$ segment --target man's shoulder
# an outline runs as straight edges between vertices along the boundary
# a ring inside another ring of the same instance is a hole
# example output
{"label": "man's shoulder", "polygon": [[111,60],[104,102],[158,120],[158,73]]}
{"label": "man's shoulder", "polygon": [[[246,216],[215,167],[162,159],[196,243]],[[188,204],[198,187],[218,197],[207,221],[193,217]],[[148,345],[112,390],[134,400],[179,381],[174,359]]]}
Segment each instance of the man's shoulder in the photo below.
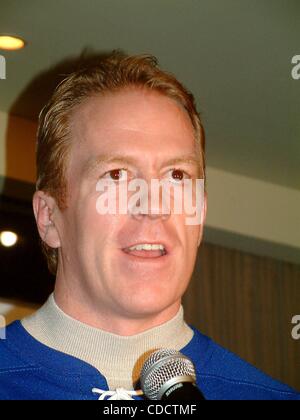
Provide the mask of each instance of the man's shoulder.
{"label": "man's shoulder", "polygon": [[[0,375],[10,374],[14,372],[19,372],[22,370],[29,370],[35,367],[24,360],[23,361],[21,348],[22,346],[22,342],[20,334],[19,321],[16,321],[4,329],[1,330],[0,349]],[[14,344],[15,341],[19,341],[21,347],[16,347]]]}
{"label": "man's shoulder", "polygon": [[[203,387],[211,398],[222,399],[253,399],[285,399],[300,400],[300,394],[288,386],[272,378],[260,370],[233,353],[213,341],[194,328],[194,337],[192,349],[190,354],[195,363],[199,385]],[[204,355],[202,350],[201,361],[197,350],[201,347],[205,346],[206,350]]]}
{"label": "man's shoulder", "polygon": [[0,347],[0,400],[11,400],[22,399],[22,395],[31,387],[26,387],[26,378],[30,378],[37,369],[37,367],[32,365],[32,364],[23,358],[22,350],[23,346],[22,333],[22,328],[20,322],[15,322],[9,326],[4,330],[1,331]]}

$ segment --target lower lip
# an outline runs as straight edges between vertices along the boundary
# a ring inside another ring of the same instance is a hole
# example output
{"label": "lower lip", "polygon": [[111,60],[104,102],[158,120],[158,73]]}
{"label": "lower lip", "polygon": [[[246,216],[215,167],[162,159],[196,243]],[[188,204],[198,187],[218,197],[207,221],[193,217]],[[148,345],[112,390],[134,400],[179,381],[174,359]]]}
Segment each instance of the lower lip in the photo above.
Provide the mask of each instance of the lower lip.
{"label": "lower lip", "polygon": [[123,250],[122,249],[122,254],[128,258],[128,262],[129,261],[136,264],[139,263],[144,264],[159,265],[167,263],[169,259],[170,255],[169,253],[165,254],[160,257],[148,258],[150,257],[143,258],[145,257],[136,256]]}

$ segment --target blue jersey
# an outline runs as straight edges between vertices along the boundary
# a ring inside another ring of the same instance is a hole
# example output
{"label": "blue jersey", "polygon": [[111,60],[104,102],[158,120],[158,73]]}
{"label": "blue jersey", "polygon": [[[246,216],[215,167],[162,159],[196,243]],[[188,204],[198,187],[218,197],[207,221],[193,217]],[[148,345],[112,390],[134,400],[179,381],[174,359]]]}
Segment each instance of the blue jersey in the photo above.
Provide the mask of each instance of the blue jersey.
{"label": "blue jersey", "polygon": [[[25,330],[20,321],[16,321],[6,329],[6,339],[0,339],[0,400],[96,400],[100,397],[92,391],[95,389],[108,390],[107,382],[104,376],[92,366],[76,358],[50,348],[36,340]],[[212,341],[193,327],[194,333],[193,339],[180,351],[193,361],[196,369],[198,386],[207,400],[300,400],[300,394],[289,387],[271,378]],[[134,399],[144,399],[144,396],[135,396]]]}

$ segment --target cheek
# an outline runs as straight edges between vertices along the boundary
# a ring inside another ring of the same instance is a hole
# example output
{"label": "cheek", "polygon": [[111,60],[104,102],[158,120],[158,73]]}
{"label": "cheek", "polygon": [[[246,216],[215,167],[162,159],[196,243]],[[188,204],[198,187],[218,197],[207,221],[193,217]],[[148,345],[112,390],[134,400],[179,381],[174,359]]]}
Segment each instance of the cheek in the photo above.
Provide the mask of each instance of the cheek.
{"label": "cheek", "polygon": [[186,260],[192,263],[194,263],[197,255],[198,249],[198,241],[200,233],[200,226],[184,226],[185,232],[185,250]]}
{"label": "cheek", "polygon": [[118,246],[116,239],[120,230],[125,222],[125,216],[107,215],[102,215],[98,214],[94,206],[92,205],[83,212],[80,212],[77,223],[80,227],[79,232],[80,237],[78,239],[82,246],[98,259],[101,258],[106,258],[115,251]]}
{"label": "cheek", "polygon": [[77,247],[81,247],[81,252],[90,253],[89,258],[95,253],[99,256],[108,254],[116,245],[116,241],[117,233],[125,222],[126,216],[122,215],[106,214],[99,214],[98,207],[100,194],[96,189],[97,183],[95,180],[95,186],[90,186],[82,185],[77,190],[73,189],[73,193],[70,202],[68,218],[68,228],[71,233],[71,238],[72,242],[77,242]]}
{"label": "cheek", "polygon": [[102,215],[97,214],[95,206],[92,200],[84,200],[78,198],[78,200],[69,203],[69,206],[65,214],[65,231],[68,249],[71,246],[81,249],[83,251],[93,242],[95,238],[100,236],[103,231],[104,234],[105,227],[107,224]]}
{"label": "cheek", "polygon": [[197,242],[200,234],[201,226],[199,225],[192,225],[187,223],[189,216],[188,216],[184,214],[182,215],[174,216],[174,225],[177,226],[178,233],[182,239],[183,242],[185,247],[191,247],[193,248]]}

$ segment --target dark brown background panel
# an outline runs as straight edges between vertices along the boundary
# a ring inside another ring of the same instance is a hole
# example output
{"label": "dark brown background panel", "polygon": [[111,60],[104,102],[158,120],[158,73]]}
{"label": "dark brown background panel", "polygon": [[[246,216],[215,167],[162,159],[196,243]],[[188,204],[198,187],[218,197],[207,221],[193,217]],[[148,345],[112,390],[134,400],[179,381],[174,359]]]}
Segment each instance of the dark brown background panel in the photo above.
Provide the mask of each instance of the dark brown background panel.
{"label": "dark brown background panel", "polygon": [[0,231],[10,230],[18,234],[18,241],[16,246],[7,248],[0,245],[0,298],[13,300],[23,302],[40,304],[44,302],[53,289],[54,281],[47,268],[46,261],[41,252],[39,237],[34,218],[31,203],[2,195],[0,198]]}
{"label": "dark brown background panel", "polygon": [[300,266],[287,263],[264,257],[252,255],[206,243],[201,246],[193,278],[189,289],[184,299],[185,312],[187,320],[216,341],[272,376],[300,390],[300,341],[293,340],[291,334],[293,326],[291,322],[293,316],[300,314]]}

